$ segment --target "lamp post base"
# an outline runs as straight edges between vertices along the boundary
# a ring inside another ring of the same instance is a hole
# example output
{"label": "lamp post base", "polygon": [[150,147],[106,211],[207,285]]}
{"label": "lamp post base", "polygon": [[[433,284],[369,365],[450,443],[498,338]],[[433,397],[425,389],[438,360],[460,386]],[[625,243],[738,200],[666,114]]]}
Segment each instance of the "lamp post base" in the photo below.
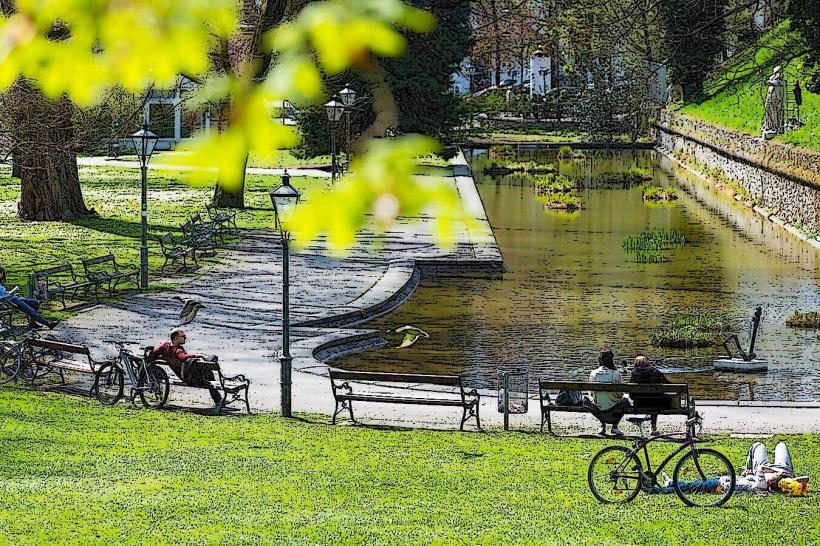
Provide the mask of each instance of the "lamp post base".
{"label": "lamp post base", "polygon": [[291,417],[291,388],[292,384],[291,377],[291,373],[292,357],[288,356],[280,356],[281,372],[280,376],[281,390],[281,413],[283,417]]}

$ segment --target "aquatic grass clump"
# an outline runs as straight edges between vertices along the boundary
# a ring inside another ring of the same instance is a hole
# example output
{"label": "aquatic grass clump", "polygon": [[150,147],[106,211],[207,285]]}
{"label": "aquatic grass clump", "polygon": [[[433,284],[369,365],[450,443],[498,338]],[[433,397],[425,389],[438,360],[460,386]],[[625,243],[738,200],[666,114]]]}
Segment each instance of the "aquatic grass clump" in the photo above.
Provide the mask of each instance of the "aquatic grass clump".
{"label": "aquatic grass clump", "polygon": [[561,145],[558,150],[557,159],[562,160],[582,159],[586,156],[579,150],[574,150],[571,146],[567,145]]}
{"label": "aquatic grass clump", "polygon": [[622,243],[622,247],[625,252],[631,253],[642,250],[660,251],[683,247],[685,244],[685,235],[680,231],[676,229],[667,229],[653,228],[643,232],[636,236],[629,236],[624,239]]}
{"label": "aquatic grass clump", "polygon": [[719,314],[686,313],[671,317],[668,322],[652,332],[652,344],[657,347],[676,348],[701,348],[715,345],[727,334],[736,328],[734,322],[727,317]]}
{"label": "aquatic grass clump", "polygon": [[552,192],[537,196],[538,200],[544,203],[546,208],[556,210],[563,210],[571,212],[579,210],[583,208],[583,204],[579,196],[572,193],[556,192]]}
{"label": "aquatic grass clump", "polygon": [[803,313],[799,311],[795,311],[786,319],[785,323],[787,327],[796,328],[820,329],[820,312],[814,311]]}
{"label": "aquatic grass clump", "polygon": [[683,247],[685,243],[685,236],[681,231],[674,229],[665,229],[653,228],[635,236],[627,236],[622,243],[622,249],[628,254],[633,255],[633,260],[637,263],[646,263],[655,264],[668,262],[671,258],[667,251]]}
{"label": "aquatic grass clump", "polygon": [[505,161],[500,164],[495,161],[491,161],[484,169],[484,174],[497,175],[504,175],[516,172],[523,172],[529,174],[548,174],[554,172],[555,168],[554,164],[544,163],[540,163],[533,161]]}
{"label": "aquatic grass clump", "polygon": [[627,169],[623,174],[628,178],[634,180],[647,181],[652,179],[652,174],[650,170],[642,167],[632,166]]}
{"label": "aquatic grass clump", "polygon": [[600,173],[597,177],[598,183],[611,184],[635,184],[651,180],[652,176],[651,172],[647,169],[634,166],[624,170]]}
{"label": "aquatic grass clump", "polygon": [[561,175],[549,175],[545,176],[538,176],[534,178],[534,182],[536,193],[540,194],[551,193],[565,193],[573,190],[574,186],[567,176]]}
{"label": "aquatic grass clump", "polygon": [[489,157],[493,159],[513,159],[516,154],[516,149],[511,145],[498,145],[496,146],[492,146],[489,150]]}
{"label": "aquatic grass clump", "polygon": [[642,199],[645,201],[668,201],[677,200],[678,198],[676,189],[672,187],[648,186],[642,186]]}
{"label": "aquatic grass clump", "polygon": [[665,263],[670,261],[670,257],[668,255],[658,251],[650,250],[639,250],[634,253],[634,260],[636,263],[655,264]]}

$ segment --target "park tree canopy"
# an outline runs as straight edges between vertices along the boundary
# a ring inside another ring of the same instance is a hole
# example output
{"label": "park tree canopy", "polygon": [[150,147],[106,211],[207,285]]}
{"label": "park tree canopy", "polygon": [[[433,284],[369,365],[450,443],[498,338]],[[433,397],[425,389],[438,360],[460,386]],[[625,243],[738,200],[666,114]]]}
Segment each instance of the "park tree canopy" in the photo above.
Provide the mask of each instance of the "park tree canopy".
{"label": "park tree canopy", "polygon": [[[70,100],[85,107],[97,103],[107,89],[117,86],[138,94],[150,88],[172,88],[179,73],[201,76],[204,96],[213,101],[230,99],[232,105],[227,129],[192,139],[186,160],[204,180],[208,170],[218,169],[222,186],[234,192],[243,179],[246,154],[253,152],[264,157],[295,143],[291,130],[273,121],[272,106],[285,99],[316,103],[323,102],[322,77],[353,69],[375,83],[386,79],[375,57],[401,55],[408,40],[398,31],[429,32],[435,24],[433,15],[395,0],[332,0],[308,3],[294,18],[269,30],[259,43],[277,59],[262,79],[253,58],[243,69],[224,74],[211,74],[210,56],[215,40],[227,40],[238,31],[240,18],[235,0],[145,0],[122,3],[114,0],[63,0],[59,2],[17,1],[0,20],[0,90],[7,90],[22,79],[52,101]],[[299,211],[301,228],[293,230],[297,243],[304,243],[324,232],[337,248],[350,244],[370,213],[376,214],[386,226],[396,217],[425,207],[440,218],[439,233],[447,234],[453,214],[454,190],[440,185],[435,187],[412,176],[414,157],[430,153],[436,146],[430,138],[411,136],[376,143],[358,159],[346,181],[336,186],[328,197],[329,207],[319,198]],[[3,0],[4,8],[15,1]]]}

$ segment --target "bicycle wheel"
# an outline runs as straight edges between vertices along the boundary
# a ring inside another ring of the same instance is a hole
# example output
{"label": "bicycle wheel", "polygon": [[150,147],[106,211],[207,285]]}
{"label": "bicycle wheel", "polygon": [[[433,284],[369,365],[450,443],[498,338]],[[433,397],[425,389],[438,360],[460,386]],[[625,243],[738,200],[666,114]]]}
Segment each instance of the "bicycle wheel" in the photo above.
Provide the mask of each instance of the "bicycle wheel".
{"label": "bicycle wheel", "polygon": [[122,370],[113,363],[107,363],[100,367],[96,374],[95,383],[96,397],[103,405],[113,405],[117,403],[123,395],[124,383],[124,376]]}
{"label": "bicycle wheel", "polygon": [[22,356],[17,346],[12,343],[4,343],[0,348],[0,384],[5,384],[17,378],[22,362]]}
{"label": "bicycle wheel", "polygon": [[155,365],[151,365],[146,368],[142,368],[138,377],[139,395],[143,405],[147,408],[154,408],[158,409],[163,407],[167,400],[169,389],[169,380],[165,371],[161,368]]}
{"label": "bicycle wheel", "polygon": [[614,504],[630,502],[637,496],[640,490],[642,470],[641,462],[636,455],[632,454],[630,449],[623,446],[610,446],[599,451],[593,458],[588,469],[588,484],[592,493],[596,499],[603,503]]}
{"label": "bicycle wheel", "polygon": [[700,449],[696,448],[680,459],[674,469],[673,480],[674,489],[679,498],[688,506],[719,506],[725,503],[733,494],[735,487],[735,471],[729,460],[723,454],[711,449]]}

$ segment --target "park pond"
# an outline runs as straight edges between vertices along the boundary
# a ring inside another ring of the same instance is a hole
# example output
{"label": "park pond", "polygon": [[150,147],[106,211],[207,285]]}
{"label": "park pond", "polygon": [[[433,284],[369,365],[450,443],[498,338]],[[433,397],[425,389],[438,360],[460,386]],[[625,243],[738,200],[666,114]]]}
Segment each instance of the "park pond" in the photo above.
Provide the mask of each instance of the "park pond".
{"label": "park pond", "polygon": [[[584,151],[584,158],[559,161],[555,150],[527,149],[505,154],[476,148],[468,152],[476,182],[508,270],[498,277],[424,277],[417,291],[399,309],[366,325],[388,334],[397,327],[413,324],[431,336],[403,349],[389,347],[345,357],[333,365],[348,369],[426,373],[462,373],[476,386],[493,388],[499,366],[527,367],[532,391],[537,378],[586,379],[600,347],[611,346],[620,361],[642,353],[656,360],[673,381],[688,382],[699,399],[820,401],[820,372],[818,331],[787,328],[784,321],[794,310],[820,310],[820,253],[726,196],[708,189],[704,182],[654,150],[626,151]],[[768,373],[748,374],[714,371],[712,359],[723,352],[720,344],[699,348],[664,348],[652,343],[659,329],[679,315],[718,316],[731,321],[745,348],[748,344],[750,318],[756,306],[763,306],[763,317],[755,350],[769,365]],[[582,207],[577,212],[556,211],[542,193],[544,175],[528,173],[486,174],[488,166],[533,165],[547,166],[570,181],[574,201]],[[629,252],[625,240],[652,231],[680,237],[682,242],[642,253]],[[658,203],[644,200],[641,184],[675,188],[677,199]],[[624,172],[640,172],[653,180],[640,183],[619,180]]]}

